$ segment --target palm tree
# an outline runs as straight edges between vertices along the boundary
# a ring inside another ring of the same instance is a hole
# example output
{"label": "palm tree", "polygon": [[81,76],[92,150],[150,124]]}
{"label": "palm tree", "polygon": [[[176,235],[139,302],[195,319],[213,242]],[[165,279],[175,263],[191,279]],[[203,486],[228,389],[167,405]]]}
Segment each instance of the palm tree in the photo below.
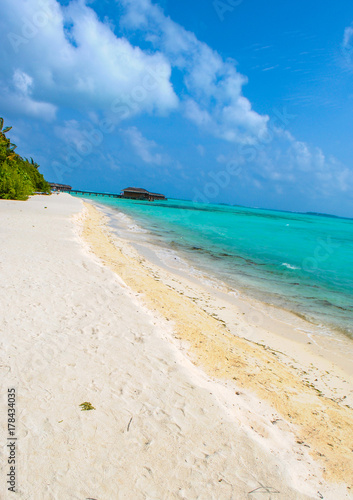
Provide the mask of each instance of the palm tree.
{"label": "palm tree", "polygon": [[39,168],[39,164],[38,164],[35,162],[34,161],[32,157],[31,158],[31,165],[33,165],[37,170]]}
{"label": "palm tree", "polygon": [[9,139],[6,138],[5,134],[12,129],[12,126],[3,128],[4,123],[4,119],[0,116],[0,135],[5,139],[6,149],[6,156],[8,160],[13,160],[16,156],[15,150],[17,147],[15,144],[11,143]]}
{"label": "palm tree", "polygon": [[[4,122],[4,120],[1,116],[0,118],[0,132],[5,138],[5,134],[12,129],[12,126],[3,128]],[[13,153],[17,147],[16,145],[7,140],[8,141],[6,147],[7,151],[8,151],[11,153]]]}
{"label": "palm tree", "polygon": [[8,127],[7,127],[3,129],[4,120],[1,116],[0,118],[0,132],[3,134],[7,133],[8,131],[12,129],[12,126]]}

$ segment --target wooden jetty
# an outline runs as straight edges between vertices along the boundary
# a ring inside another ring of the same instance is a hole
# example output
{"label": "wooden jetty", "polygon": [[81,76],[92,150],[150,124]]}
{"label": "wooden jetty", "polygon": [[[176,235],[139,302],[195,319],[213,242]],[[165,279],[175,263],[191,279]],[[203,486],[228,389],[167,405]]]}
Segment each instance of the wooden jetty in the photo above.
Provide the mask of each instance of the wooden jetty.
{"label": "wooden jetty", "polygon": [[142,188],[127,188],[122,191],[121,194],[102,192],[97,192],[81,190],[73,189],[68,185],[54,183],[50,183],[51,188],[53,192],[65,192],[73,194],[77,194],[85,196],[98,196],[114,198],[152,201],[159,200],[168,200],[163,194],[155,193],[150,192]]}
{"label": "wooden jetty", "polygon": [[96,192],[77,190],[71,189],[69,192],[72,194],[79,194],[89,196],[101,196],[106,197],[104,196],[115,198],[122,198],[122,195],[118,194],[110,193],[106,193]]}

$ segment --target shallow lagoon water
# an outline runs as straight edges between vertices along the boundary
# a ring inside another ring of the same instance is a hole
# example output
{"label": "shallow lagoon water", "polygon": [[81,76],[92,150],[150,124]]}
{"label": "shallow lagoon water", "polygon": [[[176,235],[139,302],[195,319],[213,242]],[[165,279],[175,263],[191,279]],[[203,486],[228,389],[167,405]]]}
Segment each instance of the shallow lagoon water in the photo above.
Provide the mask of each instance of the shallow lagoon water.
{"label": "shallow lagoon water", "polygon": [[93,200],[128,215],[137,223],[130,228],[143,240],[144,235],[161,247],[174,250],[194,267],[232,287],[265,302],[290,310],[312,322],[337,329],[353,338],[353,220],[314,214],[303,214],[211,204],[201,204],[178,200],[171,200],[160,202],[148,202],[98,197]]}

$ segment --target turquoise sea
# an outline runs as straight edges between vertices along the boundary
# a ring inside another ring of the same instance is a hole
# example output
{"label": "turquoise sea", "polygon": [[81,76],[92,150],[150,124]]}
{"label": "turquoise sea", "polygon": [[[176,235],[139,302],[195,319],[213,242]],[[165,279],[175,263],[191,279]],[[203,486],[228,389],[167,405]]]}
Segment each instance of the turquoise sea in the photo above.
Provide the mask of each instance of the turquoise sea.
{"label": "turquoise sea", "polygon": [[200,204],[186,201],[174,200],[159,202],[145,202],[108,198],[99,196],[93,200],[128,215],[153,238],[154,243],[166,248],[172,249],[198,269],[238,290],[263,301],[290,310],[314,323],[337,329],[353,338],[353,220],[324,215],[292,213],[215,204]]}

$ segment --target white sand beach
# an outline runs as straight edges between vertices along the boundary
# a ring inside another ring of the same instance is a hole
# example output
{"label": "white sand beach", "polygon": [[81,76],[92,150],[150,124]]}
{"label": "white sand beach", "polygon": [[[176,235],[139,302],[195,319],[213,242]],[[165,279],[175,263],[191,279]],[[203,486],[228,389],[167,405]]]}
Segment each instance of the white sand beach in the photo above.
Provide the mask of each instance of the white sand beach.
{"label": "white sand beach", "polygon": [[[353,499],[353,409],[342,400],[343,391],[350,397],[352,389],[350,373],[332,359],[328,361],[291,338],[294,362],[256,343],[258,334],[244,316],[248,336],[237,336],[224,324],[194,300],[187,284],[142,258],[132,247],[114,237],[104,225],[105,219],[96,208],[66,194],[32,197],[26,202],[0,200],[0,306],[0,379],[2,390],[0,432],[2,447],[0,498],[106,500],[225,499]],[[7,489],[8,461],[7,388],[16,388],[16,495]],[[332,384],[324,384],[321,394],[306,380],[299,369],[301,353],[318,378],[330,366]],[[82,412],[79,404],[89,401],[95,409]],[[276,333],[267,331],[273,346],[279,346]],[[334,384],[340,399],[334,397]],[[266,323],[261,334],[271,327]]]}

